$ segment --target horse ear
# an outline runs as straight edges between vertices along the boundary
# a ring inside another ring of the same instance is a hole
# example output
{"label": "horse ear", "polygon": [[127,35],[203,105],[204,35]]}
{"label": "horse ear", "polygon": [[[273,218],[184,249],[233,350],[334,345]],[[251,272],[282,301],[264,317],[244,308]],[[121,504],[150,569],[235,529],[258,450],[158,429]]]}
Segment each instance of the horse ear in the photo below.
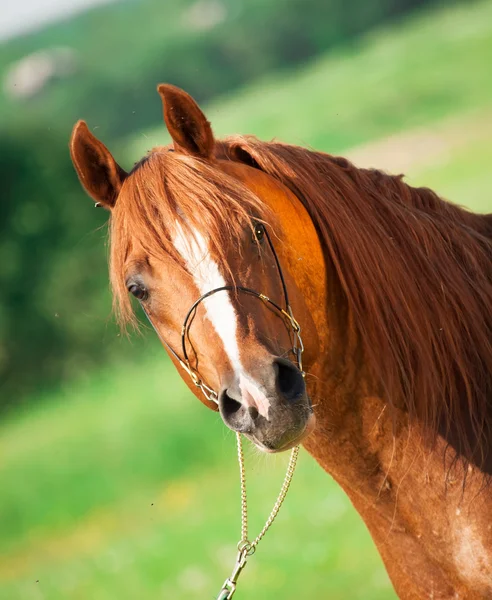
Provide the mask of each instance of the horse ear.
{"label": "horse ear", "polygon": [[260,166],[249,150],[244,147],[239,143],[235,143],[230,146],[229,151],[230,158],[235,161],[239,162],[256,169],[262,170]]}
{"label": "horse ear", "polygon": [[70,142],[70,151],[73,164],[83,187],[90,196],[97,202],[96,206],[101,205],[109,210],[114,206],[123,182],[127,176],[126,172],[118,165],[105,145],[92,134],[84,121],[78,121],[73,130]]}
{"label": "horse ear", "polygon": [[168,130],[173,140],[175,149],[184,153],[207,159],[212,158],[214,154],[215,141],[210,124],[197,104],[191,96],[182,90],[172,85],[166,84],[160,84],[157,88],[163,102],[163,109],[164,119]]}

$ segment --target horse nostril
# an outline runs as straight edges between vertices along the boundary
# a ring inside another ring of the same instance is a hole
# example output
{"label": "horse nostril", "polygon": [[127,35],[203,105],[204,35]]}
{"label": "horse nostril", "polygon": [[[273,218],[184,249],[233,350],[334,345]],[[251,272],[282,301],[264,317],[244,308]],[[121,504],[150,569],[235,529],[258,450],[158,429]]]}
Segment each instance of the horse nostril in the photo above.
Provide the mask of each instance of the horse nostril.
{"label": "horse nostril", "polygon": [[255,421],[259,416],[259,412],[257,408],[255,407],[249,407],[248,410],[250,416],[253,421]]}
{"label": "horse nostril", "polygon": [[220,394],[219,401],[219,407],[222,414],[223,418],[227,420],[232,418],[239,412],[242,407],[241,403],[237,401],[227,394],[228,390],[226,389]]}
{"label": "horse nostril", "polygon": [[289,361],[280,358],[275,360],[274,366],[277,372],[277,386],[281,395],[288,400],[294,400],[304,394],[305,390],[305,383],[301,373],[297,367]]}
{"label": "horse nostril", "polygon": [[231,396],[236,395],[234,388],[230,389],[223,389],[219,396],[219,408],[222,418],[227,426],[235,431],[247,433],[252,431],[259,416],[259,412],[256,407],[246,406]]}

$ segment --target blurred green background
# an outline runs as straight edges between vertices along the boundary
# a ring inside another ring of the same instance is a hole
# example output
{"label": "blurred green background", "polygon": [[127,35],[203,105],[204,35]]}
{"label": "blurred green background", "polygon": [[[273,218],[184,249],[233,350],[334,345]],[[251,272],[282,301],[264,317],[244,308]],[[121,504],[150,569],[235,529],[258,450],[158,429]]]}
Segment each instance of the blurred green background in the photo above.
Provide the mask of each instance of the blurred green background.
{"label": "blurred green background", "polygon": [[[407,173],[410,183],[432,187],[443,196],[479,211],[492,211],[492,0],[442,2],[427,0],[127,0],[106,4],[0,42],[0,174],[1,188],[0,283],[0,600],[212,599],[232,567],[239,530],[239,490],[233,435],[185,389],[151,332],[129,338],[121,335],[112,319],[106,267],[106,212],[93,209],[81,190],[69,160],[67,145],[72,125],[83,117],[127,169],[151,147],[167,141],[155,86],[160,81],[183,86],[201,102],[217,134],[251,133],[346,155],[360,165]],[[388,599],[395,596],[368,533],[343,493],[304,452],[290,492],[276,524],[243,574],[237,597],[259,600],[315,598]],[[251,449],[248,453],[252,533],[260,529],[277,495],[288,457],[266,457]]]}

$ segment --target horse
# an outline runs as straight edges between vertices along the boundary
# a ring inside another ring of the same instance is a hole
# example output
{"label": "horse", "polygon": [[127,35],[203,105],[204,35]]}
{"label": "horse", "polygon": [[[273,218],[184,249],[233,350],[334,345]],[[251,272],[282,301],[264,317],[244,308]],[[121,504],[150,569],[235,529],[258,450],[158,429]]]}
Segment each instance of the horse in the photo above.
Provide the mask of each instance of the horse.
{"label": "horse", "polygon": [[[71,157],[82,186],[95,201],[110,212],[110,278],[119,322],[137,324],[130,295],[137,298],[181,376],[194,394],[208,407],[218,411],[227,427],[246,436],[264,452],[279,452],[300,444],[343,489],[370,531],[396,592],[401,599],[492,598],[492,402],[492,214],[476,214],[444,200],[430,189],[410,187],[402,177],[356,167],[345,159],[301,147],[239,135],[216,141],[209,121],[191,96],[171,84],[158,85],[171,145],[153,148],[127,172],[81,120],[75,125],[70,142]],[[303,349],[295,345],[302,326]]]}

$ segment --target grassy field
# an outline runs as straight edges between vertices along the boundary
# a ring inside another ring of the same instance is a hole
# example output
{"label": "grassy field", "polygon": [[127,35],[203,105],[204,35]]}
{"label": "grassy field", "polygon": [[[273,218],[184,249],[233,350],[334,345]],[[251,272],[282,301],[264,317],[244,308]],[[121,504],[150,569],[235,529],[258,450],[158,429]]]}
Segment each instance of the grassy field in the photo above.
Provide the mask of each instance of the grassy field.
{"label": "grassy field", "polygon": [[[35,407],[12,415],[0,425],[0,600],[57,600],[212,599],[230,570],[239,533],[239,496],[234,439],[217,417],[192,398],[166,360],[156,341],[150,337],[147,359],[106,368],[56,392]],[[242,131],[337,151],[391,134],[395,152],[407,151],[410,182],[429,185],[454,201],[491,212],[492,169],[491,117],[492,83],[485,57],[492,55],[492,5],[491,1],[445,12],[371,38],[337,56],[332,55],[301,72],[253,86],[242,94],[212,105],[207,112],[219,133]],[[237,597],[259,600],[313,598],[383,600],[395,597],[367,531],[339,487],[303,452],[291,491],[274,527],[262,543],[243,576]],[[260,529],[278,491],[288,457],[266,457],[252,450],[248,454],[252,533]],[[379,142],[349,151],[362,163],[384,160]],[[155,131],[129,143],[128,153],[134,154],[161,136]],[[415,135],[401,135],[400,131],[426,125]],[[429,131],[435,144],[431,152],[424,140]],[[416,138],[429,152],[424,157]],[[409,160],[418,153],[422,160]]]}
{"label": "grassy field", "polygon": [[[65,390],[27,418],[19,417],[3,427],[0,437],[2,491],[0,497],[0,596],[1,600],[60,599],[212,598],[231,568],[239,525],[239,500],[234,436],[224,428],[217,416],[192,399],[156,347],[157,356],[143,368],[126,367],[100,375],[81,387]],[[241,595],[265,600],[278,596],[297,598],[325,589],[334,598],[344,598],[347,589],[353,598],[392,598],[389,583],[365,529],[337,486],[303,453],[291,493],[271,534],[266,537],[244,576]],[[248,453],[252,532],[259,530],[278,493],[287,457],[266,457],[254,451]]]}
{"label": "grassy field", "polygon": [[[383,28],[313,62],[303,70],[287,74],[271,75],[230,97],[223,97],[208,107],[206,112],[217,136],[239,133],[256,135],[263,139],[278,138],[289,143],[305,145],[333,153],[341,152],[353,146],[396,132],[431,124],[450,115],[491,108],[492,82],[488,57],[492,56],[492,0],[483,0],[414,16],[397,26]],[[162,144],[166,139],[164,127],[160,126],[138,134],[131,142],[125,154],[130,165],[152,146]]]}

